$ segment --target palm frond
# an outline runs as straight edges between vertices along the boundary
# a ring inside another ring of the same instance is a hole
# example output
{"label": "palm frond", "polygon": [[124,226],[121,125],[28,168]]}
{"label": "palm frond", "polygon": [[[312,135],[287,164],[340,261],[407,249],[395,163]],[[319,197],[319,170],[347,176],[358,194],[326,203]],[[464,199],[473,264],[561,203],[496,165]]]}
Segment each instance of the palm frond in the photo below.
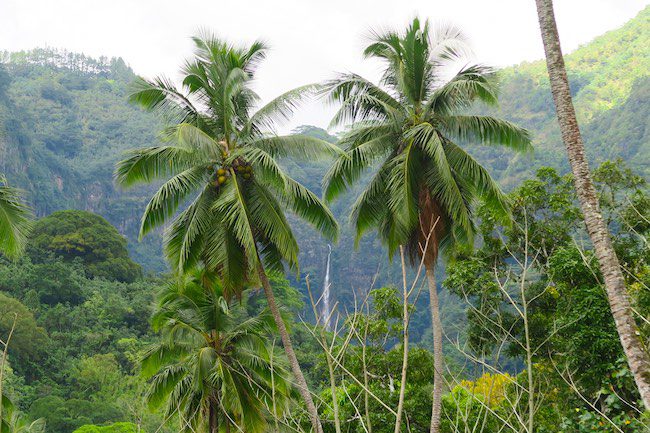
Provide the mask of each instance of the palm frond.
{"label": "palm frond", "polygon": [[249,145],[263,150],[273,157],[290,157],[312,161],[315,159],[330,156],[343,155],[343,151],[336,145],[320,139],[305,135],[297,134],[286,136],[274,136],[262,138],[252,141]]}
{"label": "palm frond", "polygon": [[454,77],[432,92],[427,103],[427,111],[432,115],[445,115],[452,114],[460,110],[465,110],[471,107],[476,101],[480,101],[488,105],[495,106],[498,101],[498,85],[494,69],[483,65],[470,65],[458,72]]}
{"label": "palm frond", "polygon": [[191,123],[197,119],[199,112],[187,96],[178,91],[170,80],[164,77],[158,77],[150,81],[138,76],[132,85],[132,91],[129,97],[129,102],[139,105],[145,109],[151,111],[155,111],[170,119],[175,119],[181,123]]}
{"label": "palm frond", "polygon": [[283,122],[289,120],[299,105],[317,93],[320,88],[318,84],[308,84],[296,88],[286,92],[270,101],[254,113],[251,117],[247,129],[252,132],[260,132],[264,130],[274,131],[277,126]]}
{"label": "palm frond", "polygon": [[279,197],[280,201],[285,203],[295,214],[318,230],[323,236],[332,241],[336,241],[339,230],[338,224],[335,218],[327,206],[313,193],[308,189],[290,177],[286,176],[284,190]]}
{"label": "palm frond", "polygon": [[413,138],[429,157],[432,163],[426,175],[428,186],[434,198],[443,205],[444,210],[449,218],[457,225],[469,233],[473,231],[473,225],[471,217],[471,212],[459,187],[458,182],[450,168],[442,141],[438,133],[432,125],[424,123],[410,129],[405,135]]}
{"label": "palm frond", "polygon": [[323,178],[324,198],[329,201],[339,195],[360,178],[361,174],[376,160],[385,156],[399,145],[399,137],[390,127],[382,126],[371,126],[354,129],[341,139],[341,143],[347,147],[345,154],[338,157]]}
{"label": "palm frond", "polygon": [[398,101],[389,94],[373,83],[356,74],[342,74],[338,78],[328,81],[323,86],[321,92],[332,103],[341,103],[341,107],[330,123],[330,127],[338,126],[350,122],[373,120],[383,120],[396,117],[401,107]]}
{"label": "palm frond", "polygon": [[257,182],[253,181],[248,189],[250,196],[249,201],[250,205],[248,209],[252,223],[260,233],[262,238],[267,240],[275,247],[282,257],[288,263],[291,268],[297,268],[298,250],[298,244],[284,215],[282,208],[275,198],[265,186]]}
{"label": "palm frond", "polygon": [[453,115],[441,117],[441,126],[443,130],[452,136],[465,141],[477,140],[479,144],[492,145],[496,144],[504,146],[517,151],[529,152],[532,151],[531,139],[528,131],[515,125],[510,122],[489,116],[467,115]]}
{"label": "palm frond", "polygon": [[199,196],[183,211],[177,217],[164,233],[164,247],[165,253],[175,272],[182,272],[194,266],[200,260],[204,239],[204,234],[216,223],[211,212],[212,203],[215,198],[214,186],[209,184],[203,190]]}
{"label": "palm frond", "polygon": [[6,184],[4,178],[0,177],[0,251],[9,257],[14,258],[21,254],[25,247],[30,230],[32,226],[32,209],[23,202],[20,191]]}
{"label": "palm frond", "polygon": [[197,159],[192,149],[179,145],[163,145],[161,146],[149,147],[126,152],[126,158],[116,163],[115,178],[117,183],[124,187],[129,187],[139,183],[147,183],[176,174],[181,171],[189,169],[195,165]]}
{"label": "palm frond", "polygon": [[146,207],[142,217],[139,236],[140,239],[150,231],[162,225],[175,214],[179,207],[188,197],[192,193],[204,185],[209,174],[209,166],[196,166],[184,171],[173,177],[162,185],[150,200]]}
{"label": "palm frond", "polygon": [[508,199],[499,186],[486,169],[459,146],[447,140],[443,140],[443,145],[445,149],[445,153],[450,166],[455,173],[455,177],[463,179],[476,190],[476,193],[485,201],[487,205],[499,215],[505,222],[509,222],[510,210],[510,205]]}

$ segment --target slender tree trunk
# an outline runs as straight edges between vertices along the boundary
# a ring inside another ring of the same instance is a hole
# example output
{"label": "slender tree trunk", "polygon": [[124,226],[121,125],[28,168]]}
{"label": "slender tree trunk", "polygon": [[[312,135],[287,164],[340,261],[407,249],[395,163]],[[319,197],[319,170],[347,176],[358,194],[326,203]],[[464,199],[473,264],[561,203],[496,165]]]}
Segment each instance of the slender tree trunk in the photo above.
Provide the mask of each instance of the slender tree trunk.
{"label": "slender tree trunk", "polygon": [[409,340],[409,335],[408,326],[409,322],[408,307],[408,287],[406,279],[406,266],[403,246],[400,246],[400,250],[403,282],[403,342],[402,346],[403,352],[403,356],[401,374],[401,378],[397,412],[394,433],[400,433],[404,403],[408,366]]}
{"label": "slender tree trunk", "polygon": [[646,409],[650,410],[650,356],[640,340],[638,329],[633,317],[632,311],[618,259],[613,248],[608,228],[603,219],[584,152],[584,147],[577,121],[571,96],[554,15],[552,0],[536,0],[540,28],[545,51],[550,83],[563,140],[566,147],[574,178],[575,186],[588,231],[602,272],[611,309],[622,346]]}
{"label": "slender tree trunk", "polygon": [[0,355],[2,357],[0,360],[0,428],[1,430],[3,419],[3,402],[4,398],[3,389],[4,374],[8,352],[9,345],[16,326],[18,315],[17,313],[14,313],[14,319],[7,338],[5,341],[0,340],[4,347],[2,352]]}
{"label": "slender tree trunk", "polygon": [[305,404],[315,433],[323,433],[323,431],[319,416],[296,356],[285,324],[282,318],[269,280],[262,264],[258,259],[258,275],[266,296],[268,305],[281,337],[282,342],[294,377],[300,394]]}
{"label": "slender tree trunk", "polygon": [[218,433],[218,421],[217,406],[217,402],[211,398],[209,404],[209,433]]}
{"label": "slender tree trunk", "polygon": [[442,397],[444,385],[443,382],[443,369],[444,367],[442,346],[443,342],[442,337],[442,324],[440,314],[439,302],[435,277],[435,262],[426,264],[426,272],[428,283],[429,294],[433,336],[434,354],[434,386],[433,393],[432,412],[430,428],[430,433],[440,433],[440,426],[442,406]]}
{"label": "slender tree trunk", "polygon": [[369,378],[368,376],[366,356],[367,352],[367,344],[368,324],[368,320],[366,322],[364,333],[364,339],[362,349],[362,364],[363,368],[364,390],[364,401],[366,424],[366,430],[368,433],[372,433],[372,425],[370,416],[369,391],[368,393],[369,385]]}

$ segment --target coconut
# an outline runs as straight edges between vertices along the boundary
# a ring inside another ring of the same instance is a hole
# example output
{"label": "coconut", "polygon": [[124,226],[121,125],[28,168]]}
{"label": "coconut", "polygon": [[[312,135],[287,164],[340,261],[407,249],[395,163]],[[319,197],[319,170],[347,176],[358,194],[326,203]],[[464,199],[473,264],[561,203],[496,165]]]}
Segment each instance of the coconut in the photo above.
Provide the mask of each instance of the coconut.
{"label": "coconut", "polygon": [[222,176],[226,174],[226,170],[222,169],[224,168],[220,168],[217,170],[217,174],[220,176]]}
{"label": "coconut", "polygon": [[226,177],[224,176],[219,176],[217,180],[217,181],[219,185],[223,184],[226,180]]}

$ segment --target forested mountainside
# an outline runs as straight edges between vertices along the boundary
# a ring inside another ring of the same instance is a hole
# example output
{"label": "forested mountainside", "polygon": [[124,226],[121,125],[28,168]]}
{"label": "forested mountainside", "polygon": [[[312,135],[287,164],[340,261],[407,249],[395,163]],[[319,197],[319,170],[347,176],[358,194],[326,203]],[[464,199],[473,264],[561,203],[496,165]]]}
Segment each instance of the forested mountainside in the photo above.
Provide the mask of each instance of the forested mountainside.
{"label": "forested mountainside", "polygon": [[[122,192],[114,186],[112,176],[114,164],[125,150],[156,144],[161,121],[126,102],[129,88],[136,76],[122,59],[94,59],[78,54],[48,49],[37,49],[29,52],[3,53],[0,68],[0,169],[12,183],[27,191],[27,197],[39,216],[63,209],[75,208],[88,210],[102,215],[128,237],[132,256],[147,271],[164,271],[159,235],[150,235],[139,243],[137,237],[140,214],[151,191],[142,188]],[[647,73],[650,68],[650,11],[650,6],[620,29],[609,32],[566,56],[577,109],[580,117],[590,159],[594,162],[620,157],[646,176],[650,175],[650,78]],[[507,151],[483,148],[472,149],[507,190],[531,175],[538,166],[553,166],[566,173],[568,167],[556,122],[544,63],[539,61],[515,66],[501,71],[502,83],[499,114],[533,131],[535,154],[514,156]],[[341,238],[332,255],[333,286],[341,299],[349,298],[350,288],[367,287],[379,270],[378,282],[385,281],[390,270],[383,249],[369,236],[355,252],[351,230],[344,225],[354,192],[334,203],[331,208],[344,226]],[[314,275],[315,285],[320,285],[327,252],[327,245],[310,229],[298,227],[298,238],[301,245],[301,271]],[[286,161],[291,173],[319,193],[320,183],[328,162],[301,165]],[[300,131],[334,141],[335,137],[318,128],[305,126]]]}

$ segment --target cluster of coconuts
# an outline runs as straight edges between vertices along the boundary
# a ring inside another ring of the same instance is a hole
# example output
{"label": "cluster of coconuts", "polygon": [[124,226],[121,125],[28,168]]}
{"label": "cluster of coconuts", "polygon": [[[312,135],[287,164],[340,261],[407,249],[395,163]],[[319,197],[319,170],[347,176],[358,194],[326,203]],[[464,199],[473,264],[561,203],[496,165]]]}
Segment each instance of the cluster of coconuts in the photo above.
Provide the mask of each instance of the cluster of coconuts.
{"label": "cluster of coconuts", "polygon": [[236,158],[230,166],[223,166],[216,169],[215,176],[215,186],[219,187],[225,183],[231,176],[231,167],[234,171],[236,176],[239,176],[244,179],[247,180],[251,179],[253,174],[253,170],[252,166],[241,158]]}

